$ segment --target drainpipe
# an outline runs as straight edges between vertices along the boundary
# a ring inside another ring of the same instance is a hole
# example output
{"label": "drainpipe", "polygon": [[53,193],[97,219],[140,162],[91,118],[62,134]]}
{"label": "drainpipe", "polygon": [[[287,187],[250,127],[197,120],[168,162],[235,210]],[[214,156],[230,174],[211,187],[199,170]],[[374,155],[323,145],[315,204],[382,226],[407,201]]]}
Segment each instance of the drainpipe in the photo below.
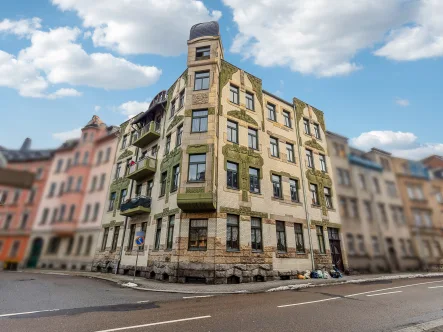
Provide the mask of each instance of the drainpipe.
{"label": "drainpipe", "polygon": [[301,172],[302,186],[304,206],[306,217],[308,229],[309,247],[310,251],[311,265],[311,270],[315,270],[315,266],[312,240],[311,231],[311,219],[307,203],[306,187],[304,171],[302,159],[302,155],[300,143],[301,138],[300,134],[299,123],[297,123],[296,105],[293,103],[294,114],[295,116],[297,140],[298,153]]}

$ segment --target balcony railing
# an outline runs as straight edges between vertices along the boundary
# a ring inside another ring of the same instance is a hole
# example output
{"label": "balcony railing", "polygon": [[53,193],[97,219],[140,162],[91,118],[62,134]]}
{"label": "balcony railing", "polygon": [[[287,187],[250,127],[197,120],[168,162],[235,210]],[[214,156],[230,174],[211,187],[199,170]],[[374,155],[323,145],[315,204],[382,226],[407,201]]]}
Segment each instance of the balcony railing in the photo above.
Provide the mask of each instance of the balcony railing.
{"label": "balcony railing", "polygon": [[129,173],[127,176],[129,179],[138,181],[143,179],[154,174],[156,170],[156,159],[149,157],[144,157],[146,158],[142,159],[130,166]]}
{"label": "balcony railing", "polygon": [[151,197],[143,196],[141,195],[134,198],[129,199],[123,203],[122,204],[120,208],[120,214],[124,216],[132,216],[144,213],[150,213],[151,211]]}
{"label": "balcony railing", "polygon": [[153,121],[151,121],[141,129],[138,133],[138,138],[132,144],[138,147],[141,148],[147,145],[160,137],[160,123]]}

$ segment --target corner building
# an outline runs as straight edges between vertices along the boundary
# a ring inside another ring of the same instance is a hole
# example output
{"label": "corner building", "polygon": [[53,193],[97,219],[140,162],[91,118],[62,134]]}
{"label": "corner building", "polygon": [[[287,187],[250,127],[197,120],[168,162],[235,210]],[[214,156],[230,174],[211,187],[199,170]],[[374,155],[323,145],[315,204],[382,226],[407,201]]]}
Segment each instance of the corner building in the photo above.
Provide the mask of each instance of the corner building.
{"label": "corner building", "polygon": [[[326,141],[324,116],[322,112],[295,98],[291,103],[263,91],[260,79],[225,61],[217,22],[196,24],[191,30],[188,45],[187,69],[167,91],[160,92],[146,111],[122,125],[109,194],[108,211],[103,218],[101,235],[92,269],[100,271],[118,269],[118,273],[133,274],[138,250],[137,275],[173,282],[231,283],[269,280],[295,277],[298,271],[335,265],[342,269],[346,269],[346,260],[341,239],[341,227]],[[137,247],[134,243],[134,235],[141,230],[146,231],[145,246]]]}

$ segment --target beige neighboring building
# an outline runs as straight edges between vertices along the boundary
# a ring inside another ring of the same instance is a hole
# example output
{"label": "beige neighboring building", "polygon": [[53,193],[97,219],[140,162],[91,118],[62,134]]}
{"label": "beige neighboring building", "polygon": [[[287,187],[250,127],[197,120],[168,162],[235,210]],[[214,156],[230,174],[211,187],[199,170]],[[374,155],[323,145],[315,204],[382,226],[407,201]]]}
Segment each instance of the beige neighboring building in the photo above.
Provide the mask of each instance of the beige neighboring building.
{"label": "beige neighboring building", "polygon": [[347,250],[350,271],[367,272],[416,270],[419,266],[419,261],[413,247],[408,225],[406,221],[400,189],[397,183],[395,174],[393,170],[392,157],[389,153],[374,148],[370,152],[365,152],[349,147],[347,138],[331,132],[327,132],[328,142],[333,166],[337,181],[336,187]]}
{"label": "beige neighboring building", "polygon": [[[231,283],[293,278],[300,271],[315,268],[330,268],[334,262],[341,270],[347,267],[342,241],[341,225],[327,145],[324,116],[322,112],[295,98],[292,102],[285,101],[263,90],[260,79],[225,61],[217,22],[210,22],[192,26],[188,43],[187,68],[167,91],[159,93],[146,111],[122,125],[114,173],[109,192],[108,212],[103,217],[101,234],[93,269],[111,271],[115,269],[124,274],[133,273],[138,252],[138,275],[173,282]],[[134,238],[140,230],[146,231],[146,244],[140,248],[134,245]]]}

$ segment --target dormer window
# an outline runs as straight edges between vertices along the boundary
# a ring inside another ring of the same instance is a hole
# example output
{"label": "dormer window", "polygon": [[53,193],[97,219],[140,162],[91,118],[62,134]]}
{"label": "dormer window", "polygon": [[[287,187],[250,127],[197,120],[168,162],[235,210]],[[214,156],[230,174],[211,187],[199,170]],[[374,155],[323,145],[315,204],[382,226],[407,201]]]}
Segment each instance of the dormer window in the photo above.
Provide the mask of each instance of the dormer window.
{"label": "dormer window", "polygon": [[200,47],[196,48],[196,60],[210,59],[210,46],[202,46],[204,47]]}

